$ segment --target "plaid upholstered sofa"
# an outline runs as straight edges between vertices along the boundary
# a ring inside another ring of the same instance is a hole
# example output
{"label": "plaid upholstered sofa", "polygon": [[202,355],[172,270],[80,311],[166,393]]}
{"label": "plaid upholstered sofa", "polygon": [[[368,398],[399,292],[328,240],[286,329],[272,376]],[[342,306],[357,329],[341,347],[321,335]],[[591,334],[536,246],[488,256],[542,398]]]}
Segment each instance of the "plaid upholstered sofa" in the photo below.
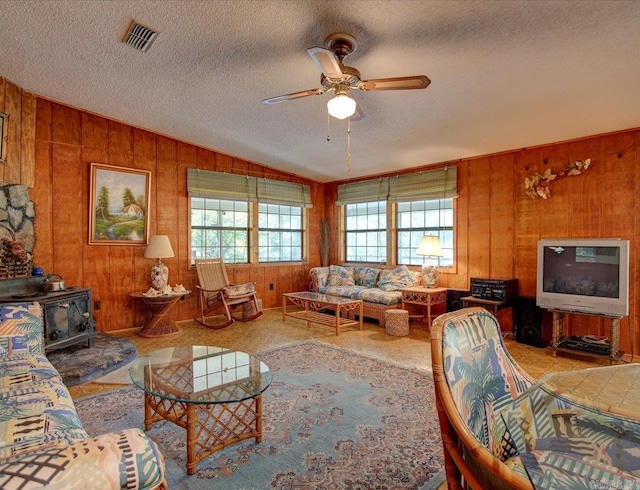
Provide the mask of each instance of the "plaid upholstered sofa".
{"label": "plaid upholstered sofa", "polygon": [[384,312],[389,309],[400,308],[401,300],[401,294],[400,289],[419,285],[421,281],[421,274],[410,270],[405,266],[401,266],[394,269],[378,268],[363,266],[332,266],[317,267],[310,270],[311,282],[310,287],[311,291],[330,295],[363,300],[363,316],[369,318],[378,320],[380,326],[385,328],[385,317]]}
{"label": "plaid upholstered sofa", "polygon": [[164,461],[155,444],[139,429],[130,429],[90,438],[83,428],[70,395],[59,374],[45,356],[42,334],[42,309],[38,303],[0,304],[0,489],[54,488],[61,489],[89,488],[112,489],[145,489],[166,488]]}

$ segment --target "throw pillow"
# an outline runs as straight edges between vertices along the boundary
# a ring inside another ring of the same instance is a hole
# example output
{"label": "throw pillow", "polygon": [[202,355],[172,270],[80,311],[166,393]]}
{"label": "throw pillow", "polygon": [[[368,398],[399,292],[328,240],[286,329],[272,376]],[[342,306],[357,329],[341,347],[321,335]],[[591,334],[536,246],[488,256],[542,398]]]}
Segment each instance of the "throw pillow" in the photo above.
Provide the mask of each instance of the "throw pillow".
{"label": "throw pillow", "polygon": [[247,294],[255,292],[255,287],[254,283],[244,283],[246,284],[235,285],[231,285],[224,288],[224,293],[225,297],[229,298],[234,297],[239,297],[247,295]]}
{"label": "throw pillow", "polygon": [[355,285],[355,281],[354,270],[352,267],[346,267],[330,265],[330,270],[329,277],[327,282],[327,286],[351,286]]}
{"label": "throw pillow", "polygon": [[419,280],[411,273],[405,265],[404,265],[392,270],[383,270],[380,275],[378,286],[382,291],[396,291],[406,287],[415,286],[419,284]]}
{"label": "throw pillow", "polygon": [[358,285],[369,288],[375,288],[376,280],[378,275],[379,269],[376,269],[368,267],[355,267],[355,284]]}

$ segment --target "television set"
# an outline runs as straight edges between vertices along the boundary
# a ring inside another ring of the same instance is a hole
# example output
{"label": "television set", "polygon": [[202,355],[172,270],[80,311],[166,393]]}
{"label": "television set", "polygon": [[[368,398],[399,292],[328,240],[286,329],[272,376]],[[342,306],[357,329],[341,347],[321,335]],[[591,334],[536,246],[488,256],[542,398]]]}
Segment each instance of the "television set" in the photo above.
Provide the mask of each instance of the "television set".
{"label": "television set", "polygon": [[537,242],[537,282],[536,301],[538,306],[546,309],[615,317],[629,316],[629,241],[618,239],[544,239]]}

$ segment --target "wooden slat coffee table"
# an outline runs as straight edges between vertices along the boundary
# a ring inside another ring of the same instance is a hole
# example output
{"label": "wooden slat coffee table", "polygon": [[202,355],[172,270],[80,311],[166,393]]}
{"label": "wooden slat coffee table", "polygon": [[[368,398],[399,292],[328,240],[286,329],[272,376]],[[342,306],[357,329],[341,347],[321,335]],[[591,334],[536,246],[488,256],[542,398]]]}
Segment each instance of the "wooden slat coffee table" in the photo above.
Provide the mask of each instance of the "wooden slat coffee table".
{"label": "wooden slat coffee table", "polygon": [[181,346],[156,350],[136,361],[130,371],[133,383],[145,392],[145,430],[150,430],[153,422],[165,419],[186,429],[187,445],[187,474],[193,474],[199,462],[221,448],[244,439],[253,438],[260,443],[262,439],[262,394],[272,382],[272,374],[266,364],[249,354],[221,347],[203,346]]}
{"label": "wooden slat coffee table", "polygon": [[[362,300],[358,300],[310,292],[283,293],[283,304],[282,309],[283,321],[289,316],[307,321],[307,327],[312,322],[335,327],[336,335],[339,335],[341,327],[358,326],[359,330],[363,330],[363,305]],[[287,301],[294,305],[304,307],[304,310],[287,311]],[[356,312],[357,309],[359,320],[350,319],[346,316],[342,316],[341,313]],[[317,310],[332,309],[334,314],[325,313]]]}

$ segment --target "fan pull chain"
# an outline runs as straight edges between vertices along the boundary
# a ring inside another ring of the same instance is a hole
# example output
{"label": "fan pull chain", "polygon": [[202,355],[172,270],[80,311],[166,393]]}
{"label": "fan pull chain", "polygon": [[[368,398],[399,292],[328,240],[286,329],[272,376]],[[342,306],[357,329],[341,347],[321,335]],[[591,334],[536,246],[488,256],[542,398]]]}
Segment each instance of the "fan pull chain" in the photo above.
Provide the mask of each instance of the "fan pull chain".
{"label": "fan pull chain", "polygon": [[351,166],[351,132],[350,123],[351,117],[348,117],[347,120],[347,173],[350,174]]}
{"label": "fan pull chain", "polygon": [[330,116],[328,112],[327,113],[327,142],[331,141],[330,140]]}

